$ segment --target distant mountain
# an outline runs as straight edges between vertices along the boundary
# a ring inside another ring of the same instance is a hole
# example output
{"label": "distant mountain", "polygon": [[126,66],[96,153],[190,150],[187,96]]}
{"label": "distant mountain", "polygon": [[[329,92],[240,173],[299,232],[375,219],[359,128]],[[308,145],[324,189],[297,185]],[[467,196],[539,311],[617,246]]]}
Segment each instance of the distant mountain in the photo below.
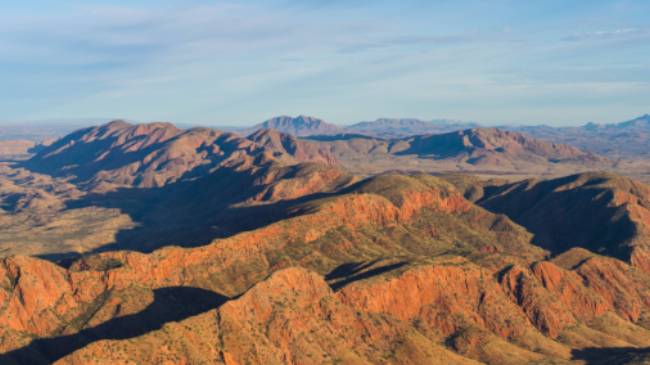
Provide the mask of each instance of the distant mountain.
{"label": "distant mountain", "polygon": [[286,116],[278,116],[254,126],[246,128],[225,127],[221,129],[236,132],[242,135],[247,135],[261,129],[274,129],[284,133],[300,137],[320,135],[357,134],[380,138],[399,138],[423,134],[432,134],[443,133],[458,130],[479,127],[475,123],[447,120],[443,119],[428,121],[410,118],[383,118],[372,121],[365,121],[346,126],[337,126],[315,117],[303,116],[294,117]]}
{"label": "distant mountain", "polygon": [[406,154],[416,154],[420,156],[429,156],[440,159],[451,158],[456,158],[460,156],[466,156],[466,161],[471,164],[492,164],[501,165],[507,162],[514,162],[519,160],[529,162],[604,162],[605,160],[595,155],[565,144],[557,144],[538,139],[516,132],[504,131],[494,128],[476,128],[449,133],[426,136],[416,136],[409,139],[410,148],[399,153]]}
{"label": "distant mountain", "polygon": [[321,119],[309,116],[300,115],[296,117],[284,116],[280,116],[272,118],[249,128],[244,128],[236,131],[240,134],[245,135],[253,133],[258,130],[263,129],[273,129],[288,134],[296,136],[323,135],[342,133],[342,128],[333,124],[328,123]]}
{"label": "distant mountain", "polygon": [[478,124],[465,122],[441,119],[438,120],[426,121],[410,118],[401,119],[397,118],[383,118],[373,121],[361,122],[345,127],[346,132],[351,133],[355,133],[384,138],[397,138],[423,134],[443,133],[458,130],[478,127]]}
{"label": "distant mountain", "polygon": [[503,127],[510,130],[523,131],[536,137],[550,140],[559,143],[567,143],[588,151],[604,155],[611,158],[623,157],[627,158],[650,157],[650,115],[646,114],[631,120],[619,123],[605,124],[590,123],[579,127],[554,127],[542,125],[538,126],[512,127]]}

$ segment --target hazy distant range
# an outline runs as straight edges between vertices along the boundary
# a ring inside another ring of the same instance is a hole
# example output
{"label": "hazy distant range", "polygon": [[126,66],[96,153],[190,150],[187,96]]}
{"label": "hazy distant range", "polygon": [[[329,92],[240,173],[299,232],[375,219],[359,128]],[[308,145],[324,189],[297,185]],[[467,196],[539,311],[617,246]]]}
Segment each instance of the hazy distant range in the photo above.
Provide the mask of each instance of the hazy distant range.
{"label": "hazy distant range", "polygon": [[[316,117],[302,115],[297,117],[285,116],[278,116],[255,125],[246,127],[234,126],[209,126],[216,129],[247,135],[261,129],[273,129],[300,137],[320,135],[361,135],[384,139],[403,138],[417,135],[437,134],[488,126],[482,123],[445,119],[424,120],[413,118],[382,118],[371,121],[363,121],[343,126],[331,123]],[[612,157],[650,157],[650,115],[646,114],[620,123],[601,124],[589,123],[579,126],[519,125],[493,125],[500,129],[527,133],[532,136],[558,143],[570,144],[588,151]],[[105,123],[113,118],[87,118],[83,119],[59,119],[19,122],[12,121],[0,122],[0,140],[26,140],[36,142],[52,140],[78,129]],[[176,123],[181,127],[191,127],[197,125],[188,123]]]}

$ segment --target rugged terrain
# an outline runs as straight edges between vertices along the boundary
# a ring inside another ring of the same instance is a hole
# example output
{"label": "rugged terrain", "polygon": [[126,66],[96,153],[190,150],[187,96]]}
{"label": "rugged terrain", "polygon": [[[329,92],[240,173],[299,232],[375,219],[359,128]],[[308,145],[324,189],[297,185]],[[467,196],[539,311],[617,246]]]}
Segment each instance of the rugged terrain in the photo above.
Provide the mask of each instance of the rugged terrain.
{"label": "rugged terrain", "polygon": [[350,170],[362,173],[375,173],[395,169],[407,171],[452,172],[463,171],[471,171],[475,173],[518,174],[526,173],[556,175],[572,171],[582,171],[592,169],[613,169],[613,164],[607,158],[564,144],[558,144],[533,138],[524,134],[491,128],[475,128],[441,134],[420,135],[398,139],[381,139],[360,135],[313,136],[305,139],[317,143]]}
{"label": "rugged terrain", "polygon": [[458,166],[502,165],[514,170],[533,164],[579,170],[608,163],[607,159],[571,146],[555,144],[496,129],[471,129],[453,133],[386,140],[364,136],[300,138],[264,129],[246,137],[203,128],[184,130],[162,123],[136,125],[120,121],[76,131],[40,151],[28,161],[2,166],[0,181],[3,227],[0,243],[5,251],[0,263],[0,364],[105,364],[112,363],[209,364],[639,364],[650,359],[650,265],[647,260],[650,231],[650,186],[612,173],[581,173],[553,179],[512,182],[461,175],[432,176],[424,173],[384,173],[366,176],[353,168],[348,156],[375,158],[386,155],[425,161],[455,161]]}
{"label": "rugged terrain", "polygon": [[[345,126],[337,126],[313,117],[279,117],[239,132],[247,134],[263,128],[275,128],[286,134],[332,142],[330,148],[344,157],[340,158],[342,163],[355,170],[371,173],[393,169],[397,166],[412,171],[469,171],[484,175],[506,174],[516,178],[544,175],[557,176],[594,169],[611,171],[650,182],[650,158],[647,147],[650,143],[650,116],[643,115],[624,122],[604,124],[591,123],[575,127],[555,127],[546,125],[526,126],[505,125],[496,127],[500,134],[508,131],[523,135],[527,139],[572,146],[588,153],[606,158],[610,163],[604,164],[589,163],[584,169],[579,163],[568,166],[564,164],[550,166],[538,158],[527,156],[508,156],[482,157],[481,165],[461,159],[460,164],[452,160],[432,162],[410,156],[400,158],[389,152],[386,144],[404,146],[403,141],[429,139],[430,135],[452,134],[461,131],[483,131],[484,135],[495,128],[486,128],[470,122],[443,120],[426,121],[410,118],[382,118],[369,122],[360,122]],[[553,157],[546,156],[548,161],[557,162]],[[363,163],[366,159],[372,163]]]}
{"label": "rugged terrain", "polygon": [[582,247],[592,251],[621,259],[650,274],[650,187],[637,181],[612,174],[600,173],[590,173],[549,180],[530,180],[509,184],[493,186],[485,185],[479,199],[478,204],[492,211],[505,214],[535,234],[534,243],[555,253],[562,252],[572,247]]}
{"label": "rugged terrain", "polygon": [[[19,253],[65,256],[102,249],[128,248],[145,251],[170,244],[189,246],[207,243],[212,239],[283,217],[282,212],[269,207],[269,203],[297,198],[314,193],[324,193],[350,183],[355,178],[335,166],[330,156],[314,153],[290,136],[281,136],[270,132],[253,135],[260,142],[204,128],[181,130],[170,124],[160,123],[133,125],[120,120],[105,125],[80,130],[63,138],[42,150],[31,159],[16,165],[5,165],[2,170],[0,201],[3,210],[0,221],[4,229],[0,237],[0,243],[5,255]],[[249,215],[256,218],[240,219]]]}

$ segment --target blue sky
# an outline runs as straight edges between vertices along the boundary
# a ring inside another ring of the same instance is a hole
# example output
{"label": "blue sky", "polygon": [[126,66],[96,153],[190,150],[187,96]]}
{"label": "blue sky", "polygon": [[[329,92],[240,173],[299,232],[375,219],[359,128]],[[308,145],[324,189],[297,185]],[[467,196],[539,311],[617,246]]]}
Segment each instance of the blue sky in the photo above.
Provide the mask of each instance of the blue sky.
{"label": "blue sky", "polygon": [[219,125],[252,124],[279,114],[310,114],[340,124],[385,117],[447,118],[492,123],[519,123],[576,124],[588,121],[607,122],[625,120],[650,111],[650,1],[549,0],[523,1],[490,0],[366,1],[362,0],[304,1],[78,1],[0,0],[0,121],[103,117],[122,117],[139,121],[166,120],[182,123],[203,123]]}

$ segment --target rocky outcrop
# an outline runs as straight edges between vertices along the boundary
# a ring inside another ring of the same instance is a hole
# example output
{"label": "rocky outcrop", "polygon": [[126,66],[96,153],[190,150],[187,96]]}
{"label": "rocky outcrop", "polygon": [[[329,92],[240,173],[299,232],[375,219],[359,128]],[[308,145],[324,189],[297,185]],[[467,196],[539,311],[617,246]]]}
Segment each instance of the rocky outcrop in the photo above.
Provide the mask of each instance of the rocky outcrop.
{"label": "rocky outcrop", "polygon": [[[626,264],[611,259],[594,256],[573,269],[561,267],[578,259],[574,257],[560,257],[557,264],[549,261],[538,262],[529,269],[515,265],[496,273],[460,257],[449,257],[408,264],[370,263],[343,275],[343,281],[333,281],[304,268],[277,269],[268,277],[258,277],[257,283],[236,297],[176,322],[165,322],[146,332],[134,331],[132,337],[121,339],[103,332],[127,322],[145,324],[139,317],[156,305],[155,293],[166,288],[198,285],[193,267],[205,270],[205,264],[180,255],[181,251],[168,249],[155,256],[175,259],[175,268],[161,260],[145,275],[136,278],[127,274],[151,255],[122,254],[123,261],[104,261],[102,272],[97,261],[94,270],[77,268],[67,271],[43,261],[25,258],[5,260],[0,273],[5,280],[3,294],[3,351],[11,350],[2,361],[26,355],[27,340],[16,340],[17,333],[61,334],[82,344],[59,358],[60,364],[103,363],[113,361],[149,361],[192,364],[203,361],[228,364],[257,363],[317,364],[325,362],[362,363],[437,363],[470,364],[479,361],[490,364],[516,364],[529,361],[568,361],[578,328],[604,341],[617,331],[634,332],[634,337],[615,344],[650,344],[650,332],[629,322],[641,318],[621,303],[644,303],[649,281],[641,274],[637,279],[624,281],[619,277]],[[99,339],[92,341],[79,339],[74,333],[86,325]],[[210,276],[204,283],[205,287],[219,287],[218,276]],[[46,348],[59,340],[49,339],[32,349]],[[615,265],[604,272],[602,260]],[[36,290],[44,295],[34,297]]]}

